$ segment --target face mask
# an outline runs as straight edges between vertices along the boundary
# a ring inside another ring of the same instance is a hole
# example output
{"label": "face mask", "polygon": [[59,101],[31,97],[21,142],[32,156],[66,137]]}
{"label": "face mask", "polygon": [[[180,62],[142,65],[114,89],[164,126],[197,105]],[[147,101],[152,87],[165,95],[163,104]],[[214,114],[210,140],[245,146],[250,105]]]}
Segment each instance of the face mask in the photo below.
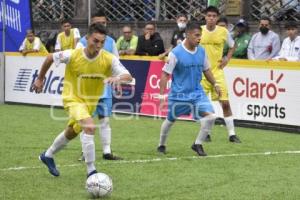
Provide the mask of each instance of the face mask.
{"label": "face mask", "polygon": [[181,28],[181,30],[186,28],[186,23],[179,23],[177,24],[179,28],[180,30]]}
{"label": "face mask", "polygon": [[260,27],[260,32],[264,35],[266,35],[268,32],[270,30],[266,27]]}

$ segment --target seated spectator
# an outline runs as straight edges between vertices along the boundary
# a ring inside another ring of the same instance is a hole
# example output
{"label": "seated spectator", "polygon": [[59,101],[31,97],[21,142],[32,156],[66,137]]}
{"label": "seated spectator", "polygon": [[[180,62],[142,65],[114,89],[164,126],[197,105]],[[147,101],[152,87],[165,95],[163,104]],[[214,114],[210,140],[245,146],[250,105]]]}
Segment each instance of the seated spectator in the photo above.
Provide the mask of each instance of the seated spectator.
{"label": "seated spectator", "polygon": [[29,53],[39,52],[44,53],[48,53],[48,52],[44,45],[41,41],[39,37],[36,37],[34,31],[31,29],[29,29],[25,32],[27,32],[26,38],[24,40],[21,45],[19,49],[20,52],[25,56]]}
{"label": "seated spectator", "polygon": [[142,55],[153,56],[157,56],[165,51],[163,41],[161,38],[160,34],[157,32],[155,32],[156,28],[154,23],[152,22],[148,22],[145,26],[144,31],[144,35],[139,36],[138,39],[138,43],[136,51],[136,55]]}
{"label": "seated spectator", "polygon": [[274,60],[291,61],[300,61],[300,36],[298,36],[298,30],[297,23],[295,22],[288,22],[285,26],[285,27],[287,34],[288,37],[284,39],[281,49],[278,56],[274,58]]}
{"label": "seated spectator", "polygon": [[133,35],[133,31],[131,27],[129,26],[124,26],[122,30],[123,36],[119,37],[116,44],[117,46],[118,52],[119,50],[119,55],[134,55],[136,50],[138,41],[138,37],[135,35]]}
{"label": "seated spectator", "polygon": [[64,31],[58,34],[55,46],[55,51],[61,51],[69,49],[75,49],[76,45],[80,38],[80,34],[78,29],[76,28],[72,28],[71,21],[67,19],[66,19],[61,22],[61,28]]}
{"label": "seated spectator", "polygon": [[171,45],[169,49],[168,49],[163,53],[158,56],[161,58],[163,58],[168,55],[169,52],[175,47],[179,44],[185,39],[186,35],[185,31],[188,20],[187,16],[183,14],[179,14],[176,19],[177,24],[177,28],[174,31],[171,38]]}
{"label": "seated spectator", "polygon": [[280,39],[278,34],[274,33],[271,29],[271,20],[267,17],[263,17],[260,19],[259,30],[261,31],[253,35],[250,41],[248,48],[248,59],[253,60],[267,60],[271,59],[277,55],[280,49]]}
{"label": "seated spectator", "polygon": [[234,52],[232,57],[234,58],[243,59],[247,59],[247,50],[249,43],[251,39],[251,35],[248,33],[249,29],[247,22],[243,19],[240,19],[235,26],[234,31],[234,39],[236,48]]}

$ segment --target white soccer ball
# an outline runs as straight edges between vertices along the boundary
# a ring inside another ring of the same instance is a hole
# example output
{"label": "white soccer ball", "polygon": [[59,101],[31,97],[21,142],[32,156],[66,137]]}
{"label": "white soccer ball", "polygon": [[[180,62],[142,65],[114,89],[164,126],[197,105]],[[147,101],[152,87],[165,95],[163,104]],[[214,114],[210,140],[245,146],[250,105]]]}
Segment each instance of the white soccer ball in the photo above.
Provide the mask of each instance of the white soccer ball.
{"label": "white soccer ball", "polygon": [[87,179],[86,184],[86,188],[89,194],[90,194],[95,198],[102,197],[110,195],[113,190],[113,185],[112,180],[107,174],[103,173],[97,173],[92,175]]}

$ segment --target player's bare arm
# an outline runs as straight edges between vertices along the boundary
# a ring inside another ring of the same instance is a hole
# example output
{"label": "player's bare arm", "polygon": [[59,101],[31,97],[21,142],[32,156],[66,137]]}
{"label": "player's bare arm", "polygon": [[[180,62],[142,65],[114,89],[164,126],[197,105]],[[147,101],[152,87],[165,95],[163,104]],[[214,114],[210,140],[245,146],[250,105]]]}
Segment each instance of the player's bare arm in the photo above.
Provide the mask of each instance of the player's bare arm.
{"label": "player's bare arm", "polygon": [[220,64],[219,66],[222,70],[225,66],[226,68],[226,66],[232,57],[233,54],[236,48],[236,46],[235,46],[231,48],[230,47],[226,56],[221,59],[223,60],[220,60]]}
{"label": "player's bare arm", "polygon": [[217,84],[215,79],[210,69],[205,70],[207,71],[203,71],[203,73],[207,80],[213,85],[215,90],[219,97],[221,96],[221,91],[219,85]]}
{"label": "player's bare arm", "polygon": [[166,88],[168,80],[169,80],[169,77],[170,75],[164,71],[162,71],[160,82],[159,84],[160,88],[160,98],[159,96],[160,101],[160,105],[161,107],[163,103],[165,98],[164,97],[164,92]]}
{"label": "player's bare arm", "polygon": [[46,59],[42,65],[41,69],[37,78],[31,87],[32,87],[32,88],[36,93],[40,93],[42,91],[44,83],[45,75],[49,69],[53,62],[53,54],[49,54]]}

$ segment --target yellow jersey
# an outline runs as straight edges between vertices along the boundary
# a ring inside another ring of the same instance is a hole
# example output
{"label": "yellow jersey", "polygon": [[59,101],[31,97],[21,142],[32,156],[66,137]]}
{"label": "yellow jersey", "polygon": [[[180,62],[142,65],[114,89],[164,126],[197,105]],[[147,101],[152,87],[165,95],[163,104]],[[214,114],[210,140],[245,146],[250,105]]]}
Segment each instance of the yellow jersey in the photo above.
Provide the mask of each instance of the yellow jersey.
{"label": "yellow jersey", "polygon": [[99,52],[98,56],[92,59],[87,58],[84,52],[83,53],[84,49],[76,49],[71,51],[69,61],[66,66],[65,73],[64,86],[62,94],[63,101],[64,107],[68,107],[78,103],[82,103],[88,106],[89,110],[93,111],[98,102],[99,98],[102,94],[104,89],[104,79],[112,75],[112,65],[113,55],[106,51],[102,50]]}
{"label": "yellow jersey", "polygon": [[217,25],[214,31],[208,31],[205,24],[204,26],[201,26],[202,30],[202,34],[200,44],[204,47],[208,57],[211,67],[212,72],[219,70],[218,64],[219,66],[219,62],[222,58],[223,54],[223,49],[225,44],[228,40],[228,36],[229,34],[227,29],[223,27]]}
{"label": "yellow jersey", "polygon": [[35,46],[35,44],[38,44],[37,47],[38,52],[44,53],[48,53],[48,52],[44,45],[41,41],[39,37],[35,37],[33,42],[31,44],[27,38],[25,40],[25,50],[34,50]]}
{"label": "yellow jersey", "polygon": [[61,51],[69,49],[75,49],[74,38],[74,28],[70,30],[70,35],[68,36],[66,36],[65,32],[63,32],[59,33],[57,37],[60,43],[60,49]]}

